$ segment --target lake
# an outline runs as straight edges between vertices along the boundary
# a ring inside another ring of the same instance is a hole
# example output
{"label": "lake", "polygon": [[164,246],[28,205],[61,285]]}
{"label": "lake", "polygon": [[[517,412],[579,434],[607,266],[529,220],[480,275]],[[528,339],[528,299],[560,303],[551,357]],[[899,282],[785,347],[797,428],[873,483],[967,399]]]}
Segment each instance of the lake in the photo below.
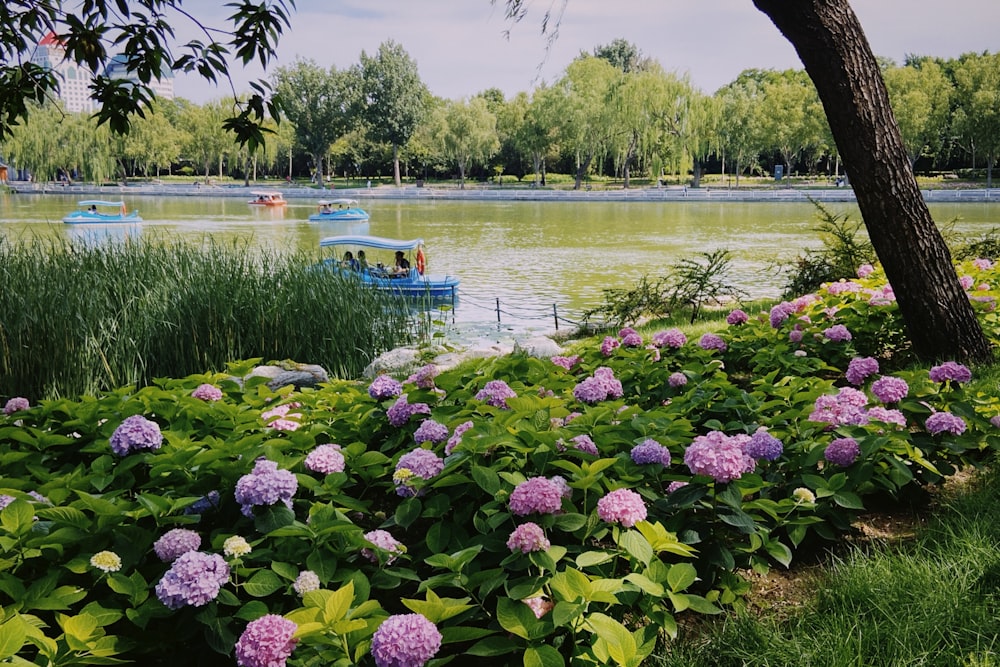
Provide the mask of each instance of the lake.
{"label": "lake", "polygon": [[[316,203],[292,199],[286,207],[274,209],[251,206],[241,198],[125,196],[128,207],[139,210],[145,222],[135,225],[66,225],[60,219],[76,207],[76,196],[0,194],[0,237],[14,243],[31,243],[46,239],[70,238],[97,242],[131,236],[234,239],[243,237],[264,248],[317,251],[320,238],[347,233],[363,233],[399,239],[424,238],[429,272],[452,274],[462,279],[449,335],[465,338],[503,338],[524,333],[552,331],[558,313],[561,328],[570,328],[584,310],[602,303],[604,288],[630,289],[642,276],[664,277],[679,260],[721,248],[729,249],[733,257],[731,280],[754,298],[779,297],[784,280],[778,266],[789,262],[806,248],[819,246],[817,210],[810,202],[718,202],[714,201],[618,202],[400,200],[361,197],[361,206],[372,214],[368,225],[308,222]],[[1000,226],[1000,202],[929,204],[936,220],[965,235],[978,235]],[[827,210],[861,220],[855,203],[827,203]]]}

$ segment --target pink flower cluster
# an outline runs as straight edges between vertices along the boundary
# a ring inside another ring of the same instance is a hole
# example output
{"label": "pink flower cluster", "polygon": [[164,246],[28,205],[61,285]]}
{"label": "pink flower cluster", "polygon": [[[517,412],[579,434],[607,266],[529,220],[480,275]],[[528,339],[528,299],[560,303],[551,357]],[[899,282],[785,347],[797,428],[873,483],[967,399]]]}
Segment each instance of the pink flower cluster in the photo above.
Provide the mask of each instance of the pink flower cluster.
{"label": "pink flower cluster", "polygon": [[305,467],[309,470],[326,474],[339,473],[344,471],[346,463],[344,455],[342,454],[340,446],[336,444],[323,444],[312,450],[307,456],[305,460]]}
{"label": "pink flower cluster", "polygon": [[409,404],[407,400],[407,395],[403,393],[387,411],[387,417],[389,422],[392,426],[399,427],[405,425],[414,414],[425,414],[429,415],[431,412],[430,407],[424,403],[419,403]]}
{"label": "pink flower cluster", "polygon": [[740,309],[735,309],[727,315],[726,322],[732,326],[736,326],[744,324],[749,321],[749,317],[747,313]]}
{"label": "pink flower cluster", "polygon": [[168,531],[154,543],[154,551],[159,559],[164,562],[172,562],[185,553],[192,551],[196,551],[200,548],[202,539],[198,533],[189,529],[177,528]]}
{"label": "pink flower cluster", "polygon": [[438,367],[433,364],[427,364],[419,369],[406,380],[407,383],[411,383],[421,389],[435,389],[434,379],[438,373]]}
{"label": "pink flower cluster", "polygon": [[230,570],[222,556],[195,551],[189,551],[176,558],[170,568],[156,585],[155,591],[161,602],[170,609],[175,610],[187,605],[198,607],[203,606],[217,597],[223,585],[228,582]]}
{"label": "pink flower cluster", "polygon": [[451,436],[447,440],[445,448],[445,456],[450,455],[461,442],[464,433],[473,427],[474,423],[470,420],[456,426]]}
{"label": "pink flower cluster", "polygon": [[808,419],[815,422],[825,422],[834,426],[843,425],[862,425],[868,422],[866,411],[868,399],[865,393],[859,390],[848,387],[841,387],[837,395],[822,395],[816,399],[813,410]]}
{"label": "pink flower cluster", "polygon": [[274,614],[267,614],[249,623],[235,645],[235,654],[239,667],[284,667],[286,659],[293,653],[298,640],[293,637],[299,626],[295,622]]}
{"label": "pink flower cluster", "polygon": [[620,342],[615,338],[607,335],[603,340],[600,346],[601,354],[606,357],[613,355],[614,350],[620,347]]}
{"label": "pink flower cluster", "polygon": [[389,616],[376,630],[371,641],[371,653],[378,667],[422,667],[439,651],[443,637],[434,624],[421,614],[414,613]]}
{"label": "pink flower cluster", "polygon": [[641,347],[643,344],[642,336],[634,329],[630,327],[626,327],[619,331],[619,336],[623,347],[629,347],[634,348]]}
{"label": "pink flower cluster", "polygon": [[[371,543],[380,550],[388,553],[385,564],[390,565],[395,561],[398,555],[405,552],[406,548],[387,531],[378,529],[368,532],[364,534],[364,539]],[[367,548],[362,548],[361,555],[376,565],[379,561],[379,556],[377,552]]]}
{"label": "pink flower cluster", "polygon": [[536,551],[545,551],[551,546],[550,541],[546,538],[543,528],[532,522],[527,522],[516,527],[511,533],[507,542],[507,547],[512,551],[520,551],[525,554]]}
{"label": "pink flower cluster", "polygon": [[948,412],[934,412],[928,417],[925,423],[928,432],[935,435],[946,432],[955,435],[961,435],[967,428],[966,424],[962,418]]}
{"label": "pink flower cluster", "polygon": [[857,268],[857,277],[861,278],[865,278],[874,273],[875,269],[871,264],[864,264]]}
{"label": "pink flower cluster", "polygon": [[13,397],[6,402],[3,411],[5,415],[9,415],[15,412],[29,409],[30,405],[28,399],[21,397]]}
{"label": "pink flower cluster", "polygon": [[430,442],[435,444],[443,442],[448,438],[449,434],[447,426],[439,423],[432,419],[425,419],[416,430],[414,434],[414,439],[416,443]]}
{"label": "pink flower cluster", "polygon": [[253,517],[253,507],[260,505],[272,505],[280,501],[290,509],[292,508],[292,499],[297,489],[297,480],[293,473],[286,470],[278,470],[277,463],[261,458],[256,461],[252,472],[241,477],[237,482],[235,489],[235,498],[241,505],[241,510],[244,516]]}
{"label": "pink flower cluster", "polygon": [[516,393],[502,380],[491,380],[475,395],[475,399],[482,401],[489,405],[500,408],[507,409],[507,399],[517,397]]}
{"label": "pink flower cluster", "polygon": [[427,449],[418,448],[402,455],[396,464],[394,478],[396,485],[396,494],[402,497],[412,497],[417,495],[417,491],[412,485],[412,478],[416,477],[422,480],[428,480],[439,474],[444,469],[444,461],[435,453]]}
{"label": "pink flower cluster", "polygon": [[678,349],[688,342],[686,336],[679,328],[671,328],[671,329],[656,333],[652,337],[652,341],[654,345],[660,348],[667,347]]}
{"label": "pink flower cluster", "polygon": [[930,379],[935,382],[943,382],[952,381],[958,383],[965,383],[971,381],[971,372],[968,367],[953,361],[948,361],[939,365],[932,367],[929,372]]}
{"label": "pink flower cluster", "polygon": [[562,478],[533,477],[517,485],[512,492],[509,499],[509,506],[512,513],[519,516],[523,516],[534,513],[545,514],[553,514],[561,510],[563,496],[572,492]]}
{"label": "pink flower cluster", "polygon": [[833,342],[846,342],[852,340],[852,335],[846,326],[839,324],[830,327],[824,330],[823,334],[825,338]]}
{"label": "pink flower cluster", "polygon": [[570,439],[575,444],[575,449],[595,456],[599,453],[596,445],[589,435],[581,434]]}
{"label": "pink flower cluster", "polygon": [[556,365],[561,367],[567,370],[571,370],[573,366],[579,363],[582,358],[578,355],[571,356],[554,356],[550,358],[550,361]]}
{"label": "pink flower cluster", "polygon": [[857,442],[854,438],[846,437],[833,440],[824,450],[824,458],[829,462],[844,467],[852,465],[860,454],[860,448]]}
{"label": "pink flower cluster", "polygon": [[290,412],[301,405],[299,403],[294,402],[287,404],[279,405],[272,409],[262,413],[261,417],[265,424],[276,430],[283,431],[294,431],[298,429],[300,425],[299,421],[302,417],[301,413]]}
{"label": "pink flower cluster", "polygon": [[594,372],[593,376],[587,378],[580,382],[573,390],[574,397],[581,402],[592,404],[611,398],[621,398],[623,394],[623,388],[621,382],[615,378],[613,369],[606,367],[599,367]]}
{"label": "pink flower cluster", "polygon": [[205,401],[217,401],[221,399],[223,395],[222,391],[218,388],[211,384],[203,383],[198,386],[192,393],[192,397]]}
{"label": "pink flower cluster", "polygon": [[396,397],[400,395],[402,391],[402,384],[387,374],[380,374],[373,380],[368,389],[369,395],[376,400],[383,400]]}
{"label": "pink flower cluster", "polygon": [[795,305],[786,301],[787,302],[782,302],[772,307],[769,314],[769,319],[771,327],[777,329],[795,312]]}
{"label": "pink flower cluster", "polygon": [[555,603],[543,597],[533,597],[522,600],[533,612],[537,619],[541,619],[543,616],[554,608]]}
{"label": "pink flower cluster", "polygon": [[705,350],[710,350],[725,351],[727,348],[725,341],[718,335],[711,333],[706,333],[701,336],[698,345]]}
{"label": "pink flower cluster", "polygon": [[628,528],[633,527],[637,522],[645,520],[647,516],[647,509],[644,502],[639,494],[629,489],[622,488],[610,492],[597,501],[597,511],[599,518],[609,523],[616,523]]}
{"label": "pink flower cluster", "polygon": [[877,360],[871,357],[855,357],[850,362],[846,374],[847,381],[854,385],[861,386],[868,377],[879,372],[879,365]]}
{"label": "pink flower cluster", "polygon": [[743,434],[728,436],[720,431],[712,431],[705,435],[695,437],[691,445],[685,450],[684,462],[693,474],[711,476],[716,482],[725,483],[739,478],[745,473],[752,472],[755,468],[755,460],[744,452],[744,443],[750,441],[750,436]]}
{"label": "pink flower cluster", "polygon": [[882,403],[889,404],[897,403],[905,397],[908,393],[909,387],[906,381],[900,378],[889,376],[884,376],[873,382],[871,388],[872,392]]}
{"label": "pink flower cluster", "polygon": [[158,424],[140,415],[132,415],[124,420],[115,430],[109,441],[112,451],[119,456],[125,456],[132,452],[143,449],[157,450],[161,447],[163,438]]}

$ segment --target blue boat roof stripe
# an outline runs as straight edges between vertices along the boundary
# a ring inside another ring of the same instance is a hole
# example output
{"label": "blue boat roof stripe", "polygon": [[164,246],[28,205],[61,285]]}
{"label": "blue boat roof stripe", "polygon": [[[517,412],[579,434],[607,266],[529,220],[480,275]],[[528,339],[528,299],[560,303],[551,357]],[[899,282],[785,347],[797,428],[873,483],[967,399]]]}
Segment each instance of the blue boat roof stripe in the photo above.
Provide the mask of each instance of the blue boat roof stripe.
{"label": "blue boat roof stripe", "polygon": [[399,240],[373,236],[357,235],[345,235],[324,238],[320,242],[320,247],[325,247],[343,245],[350,245],[391,250],[412,250],[423,244],[423,239],[420,238],[411,240]]}
{"label": "blue boat roof stripe", "polygon": [[84,200],[77,202],[79,206],[101,205],[106,206],[114,206],[119,207],[125,204],[123,201],[90,200]]}

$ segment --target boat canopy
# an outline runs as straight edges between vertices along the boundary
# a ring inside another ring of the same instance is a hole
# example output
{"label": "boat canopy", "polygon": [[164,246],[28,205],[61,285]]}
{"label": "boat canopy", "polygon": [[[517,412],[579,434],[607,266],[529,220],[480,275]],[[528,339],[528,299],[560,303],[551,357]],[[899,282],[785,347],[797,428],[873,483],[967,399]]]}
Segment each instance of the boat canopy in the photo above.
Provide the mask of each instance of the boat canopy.
{"label": "boat canopy", "polygon": [[90,200],[89,200],[78,201],[78,205],[82,207],[93,206],[121,207],[125,205],[123,201]]}
{"label": "boat canopy", "polygon": [[358,200],[346,198],[338,198],[336,199],[324,200],[320,200],[317,202],[319,206],[326,205],[342,205],[349,206],[358,204]]}
{"label": "boat canopy", "polygon": [[320,247],[325,247],[345,245],[349,245],[389,250],[400,250],[404,251],[416,249],[423,244],[423,239],[403,240],[399,240],[373,236],[357,235],[345,235],[324,238],[320,242]]}
{"label": "boat canopy", "polygon": [[251,191],[251,194],[257,196],[275,196],[280,197],[282,193],[275,191]]}

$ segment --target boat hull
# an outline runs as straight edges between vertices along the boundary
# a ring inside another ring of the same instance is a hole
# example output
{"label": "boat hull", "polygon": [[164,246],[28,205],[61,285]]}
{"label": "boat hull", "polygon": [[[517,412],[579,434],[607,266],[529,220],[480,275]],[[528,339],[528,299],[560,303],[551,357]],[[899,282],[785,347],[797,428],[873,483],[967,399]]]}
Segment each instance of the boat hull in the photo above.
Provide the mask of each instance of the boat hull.
{"label": "boat hull", "polygon": [[76,211],[69,214],[63,218],[63,222],[69,224],[90,224],[113,223],[124,223],[141,222],[142,219],[137,212],[131,212],[125,215],[118,214],[112,215],[88,212],[89,211]]}
{"label": "boat hull", "polygon": [[329,260],[323,263],[326,268],[342,276],[360,281],[364,285],[403,297],[417,299],[427,298],[438,299],[451,299],[457,296],[460,281],[457,277],[445,275],[421,275],[415,270],[411,270],[409,275],[401,277],[391,277],[382,273],[377,269],[359,271],[343,268],[336,260]]}
{"label": "boat hull", "polygon": [[319,213],[313,214],[308,217],[308,221],[319,222],[363,222],[369,220],[369,214],[363,210],[359,209],[347,209],[325,213]]}

